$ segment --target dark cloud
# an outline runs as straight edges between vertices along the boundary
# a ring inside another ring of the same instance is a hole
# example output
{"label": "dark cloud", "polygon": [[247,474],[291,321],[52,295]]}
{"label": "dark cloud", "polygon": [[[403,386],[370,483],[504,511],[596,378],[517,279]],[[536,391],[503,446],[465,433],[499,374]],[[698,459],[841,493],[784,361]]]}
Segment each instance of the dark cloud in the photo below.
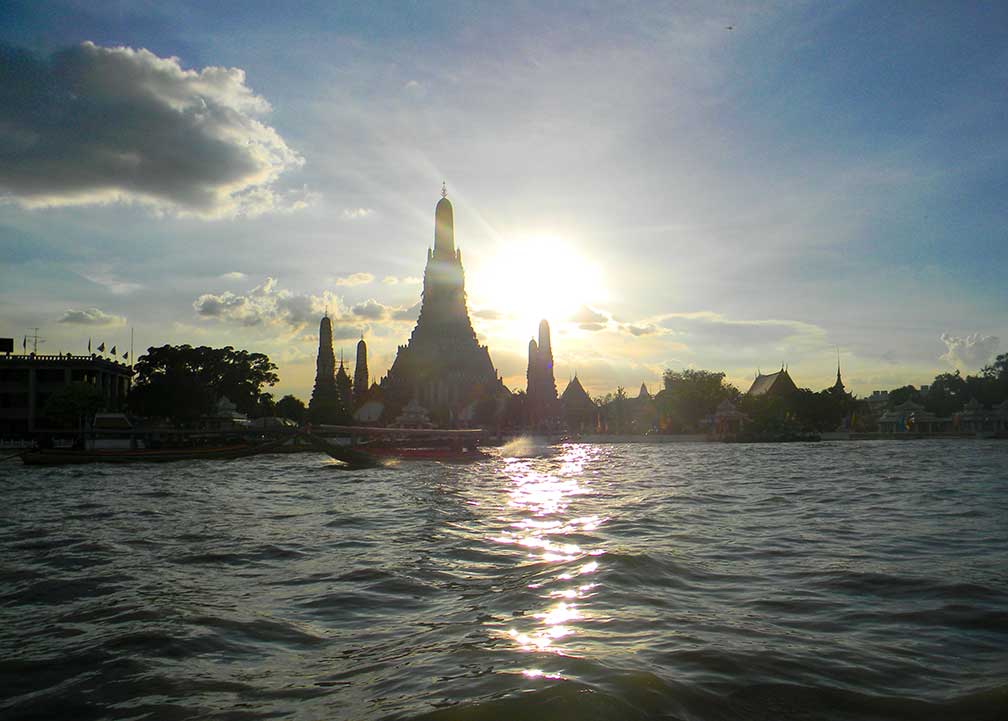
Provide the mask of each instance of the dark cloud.
{"label": "dark cloud", "polygon": [[62,323],[97,326],[115,326],[124,325],[127,320],[123,317],[107,313],[97,308],[91,308],[87,309],[79,310],[68,309],[58,322]]}
{"label": "dark cloud", "polygon": [[381,320],[387,318],[390,313],[390,308],[379,302],[373,299],[369,299],[351,307],[351,312],[356,316],[370,320]]}
{"label": "dark cloud", "polygon": [[583,330],[590,331],[600,331],[605,329],[606,325],[602,323],[580,323],[578,327]]}
{"label": "dark cloud", "polygon": [[418,302],[415,304],[407,308],[394,310],[391,315],[391,319],[396,321],[411,322],[415,322],[419,316],[420,308],[420,303]]}
{"label": "dark cloud", "polygon": [[148,51],[122,47],[106,48],[87,42],[44,58],[10,46],[0,46],[0,195],[28,206],[140,201],[180,212],[206,216],[251,214],[290,206],[273,192],[272,185],[281,173],[304,163],[274,129],[256,119],[271,108],[245,84],[245,73],[239,68],[207,67],[199,71],[182,69],[177,58],[161,58]]}

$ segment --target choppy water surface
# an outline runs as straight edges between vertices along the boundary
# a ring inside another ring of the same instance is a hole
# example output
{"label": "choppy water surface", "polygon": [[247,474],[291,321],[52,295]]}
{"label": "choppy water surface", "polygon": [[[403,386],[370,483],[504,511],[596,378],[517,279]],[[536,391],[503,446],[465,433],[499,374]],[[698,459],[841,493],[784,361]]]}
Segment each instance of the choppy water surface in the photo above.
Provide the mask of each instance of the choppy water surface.
{"label": "choppy water surface", "polygon": [[0,464],[0,715],[5,718],[230,719],[525,719],[1008,719],[1008,443],[976,441],[783,445],[570,445],[553,449],[507,449],[476,465],[405,464],[395,469],[346,472],[317,454],[134,467],[99,466],[47,470]]}

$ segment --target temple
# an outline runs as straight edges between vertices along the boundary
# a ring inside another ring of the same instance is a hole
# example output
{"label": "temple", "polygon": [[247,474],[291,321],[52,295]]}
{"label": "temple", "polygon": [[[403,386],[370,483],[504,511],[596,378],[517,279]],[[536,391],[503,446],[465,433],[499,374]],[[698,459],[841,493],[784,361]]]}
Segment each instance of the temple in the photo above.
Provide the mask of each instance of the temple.
{"label": "temple", "polygon": [[782,365],[781,370],[775,373],[763,374],[758,371],[753,383],[747,392],[747,396],[758,397],[762,396],[775,397],[788,396],[797,391],[797,387],[787,372],[786,368]]}
{"label": "temple", "polygon": [[455,248],[454,237],[453,208],[443,187],[441,200],[436,204],[434,247],[428,251],[423,283],[422,303],[417,323],[407,344],[399,347],[392,366],[381,385],[388,412],[397,412],[414,400],[430,411],[432,419],[441,423],[449,423],[464,416],[481,399],[498,397],[506,390],[492,363],[487,346],[480,346],[468,315],[461,252]]}
{"label": "temple", "polygon": [[343,416],[348,417],[352,410],[352,385],[351,380],[345,368],[343,356],[341,349],[340,358],[340,363],[335,376],[336,386],[339,394]]}
{"label": "temple", "polygon": [[834,394],[843,395],[845,394],[845,387],[842,381],[841,374],[841,370],[839,357],[839,353],[838,351],[837,374],[836,381],[830,389]]}
{"label": "temple", "polygon": [[363,335],[357,345],[353,384],[353,405],[354,409],[359,408],[363,403],[368,392],[369,386],[369,375],[367,363],[367,348]]}
{"label": "temple", "polygon": [[596,431],[599,421],[599,408],[590,397],[575,374],[562,394],[560,399],[564,420],[569,431],[573,433],[588,433]]}
{"label": "temple", "polygon": [[544,318],[539,324],[538,343],[533,339],[529,341],[526,400],[529,426],[534,427],[555,424],[559,416],[559,407],[554,373],[549,324]]}
{"label": "temple", "polygon": [[339,423],[345,420],[345,406],[337,383],[331,321],[327,313],[320,322],[316,379],[309,405],[309,415],[314,423]]}

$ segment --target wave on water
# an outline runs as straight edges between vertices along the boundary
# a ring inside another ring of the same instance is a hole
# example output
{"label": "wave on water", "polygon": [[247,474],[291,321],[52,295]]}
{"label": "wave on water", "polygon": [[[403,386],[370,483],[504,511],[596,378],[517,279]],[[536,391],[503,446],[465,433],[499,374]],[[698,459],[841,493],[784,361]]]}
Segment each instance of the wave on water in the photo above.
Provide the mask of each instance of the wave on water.
{"label": "wave on water", "polygon": [[474,464],[403,463],[395,470],[330,472],[336,464],[316,454],[106,470],[12,468],[0,483],[0,707],[1,719],[390,719],[490,721],[498,719],[744,721],[998,720],[1008,718],[1008,535],[1008,444],[866,443],[777,447],[701,444],[561,445],[533,436],[517,439]]}
{"label": "wave on water", "polygon": [[550,439],[544,436],[524,435],[511,440],[499,447],[500,457],[509,458],[538,458],[556,455],[558,451]]}

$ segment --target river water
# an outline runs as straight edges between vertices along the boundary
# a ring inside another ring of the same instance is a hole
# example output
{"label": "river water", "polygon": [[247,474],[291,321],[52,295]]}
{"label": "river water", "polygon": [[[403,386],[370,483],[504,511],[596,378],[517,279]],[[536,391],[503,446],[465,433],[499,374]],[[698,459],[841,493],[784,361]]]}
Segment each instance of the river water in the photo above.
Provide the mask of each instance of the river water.
{"label": "river water", "polygon": [[517,443],[472,466],[410,463],[387,469],[347,472],[320,455],[269,456],[236,461],[40,469],[0,463],[0,717],[7,719],[986,719],[1008,719],[1008,443],[993,441],[912,441],[773,445],[570,445],[548,449]]}

